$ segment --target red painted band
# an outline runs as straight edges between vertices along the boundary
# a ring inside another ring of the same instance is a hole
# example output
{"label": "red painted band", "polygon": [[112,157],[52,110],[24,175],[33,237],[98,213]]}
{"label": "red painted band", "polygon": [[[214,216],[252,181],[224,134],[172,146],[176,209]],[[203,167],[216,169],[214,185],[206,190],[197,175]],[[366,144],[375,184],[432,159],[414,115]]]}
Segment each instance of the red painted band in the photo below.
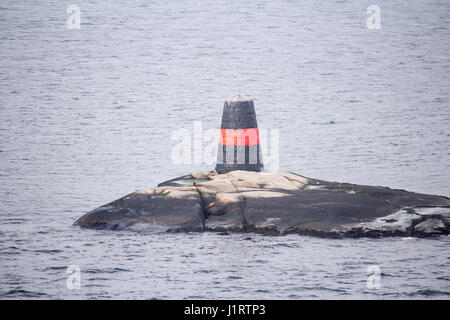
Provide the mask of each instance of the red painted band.
{"label": "red painted band", "polygon": [[220,141],[219,143],[223,145],[244,146],[255,145],[259,144],[259,132],[258,128],[248,128],[244,129],[221,129]]}

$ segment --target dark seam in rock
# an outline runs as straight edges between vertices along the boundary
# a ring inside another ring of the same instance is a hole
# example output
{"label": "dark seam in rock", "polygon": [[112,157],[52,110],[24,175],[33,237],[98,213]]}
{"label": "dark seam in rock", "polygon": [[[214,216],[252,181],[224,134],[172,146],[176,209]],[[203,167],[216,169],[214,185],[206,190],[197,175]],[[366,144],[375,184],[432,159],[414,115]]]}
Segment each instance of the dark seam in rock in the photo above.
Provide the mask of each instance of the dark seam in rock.
{"label": "dark seam in rock", "polygon": [[[245,218],[245,212],[246,200],[245,196],[240,195],[242,196],[241,197],[242,201],[241,200],[240,206],[242,217],[242,224],[244,231],[247,231],[248,227],[248,224]],[[241,193],[235,185],[234,185],[232,180],[230,180],[230,182],[234,188],[235,188],[236,192]]]}
{"label": "dark seam in rock", "polygon": [[205,227],[205,220],[206,220],[208,215],[204,208],[205,206],[205,202],[201,193],[197,186],[196,182],[194,180],[193,185],[196,189],[199,195],[200,200],[199,201],[200,208],[201,210],[201,214],[200,218],[203,228],[203,232],[206,228]]}
{"label": "dark seam in rock", "polygon": [[[411,229],[410,234],[413,235],[420,235],[423,233],[419,231],[416,231],[416,226],[421,223],[426,221],[429,219],[435,219],[439,220],[445,225],[444,221],[442,220],[442,216],[438,214],[421,215],[419,214],[421,218],[420,220],[418,219],[416,219],[412,220],[412,223],[410,227]],[[445,230],[445,228],[440,228],[438,228],[442,230],[443,229]],[[431,232],[430,236],[434,235]]]}
{"label": "dark seam in rock", "polygon": [[243,226],[244,230],[247,231],[247,221],[245,217],[245,214],[246,200],[245,196],[241,196],[242,199],[240,207],[241,209],[242,218]]}

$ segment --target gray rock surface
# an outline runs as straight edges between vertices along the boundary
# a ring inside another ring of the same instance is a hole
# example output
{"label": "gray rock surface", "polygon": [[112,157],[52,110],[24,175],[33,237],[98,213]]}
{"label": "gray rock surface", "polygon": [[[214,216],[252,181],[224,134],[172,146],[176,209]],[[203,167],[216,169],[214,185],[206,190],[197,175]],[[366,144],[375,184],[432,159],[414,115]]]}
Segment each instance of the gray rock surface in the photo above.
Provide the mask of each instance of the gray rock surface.
{"label": "gray rock surface", "polygon": [[119,229],[138,223],[156,224],[171,232],[209,231],[232,232],[253,232],[271,235],[281,235],[294,233],[324,237],[361,237],[406,236],[428,237],[450,233],[450,199],[442,196],[429,195],[381,187],[332,182],[308,178],[289,172],[269,172],[235,171],[219,175],[215,170],[191,174],[170,180],[159,184],[156,188],[135,192],[91,211],[79,218],[75,223],[83,227],[96,228]]}

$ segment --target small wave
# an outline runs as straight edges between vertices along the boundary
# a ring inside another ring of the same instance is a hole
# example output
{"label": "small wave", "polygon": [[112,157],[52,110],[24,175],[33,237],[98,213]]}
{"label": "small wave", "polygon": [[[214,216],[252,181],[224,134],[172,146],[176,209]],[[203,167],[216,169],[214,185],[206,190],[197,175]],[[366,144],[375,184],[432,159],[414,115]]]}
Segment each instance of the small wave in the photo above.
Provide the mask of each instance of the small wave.
{"label": "small wave", "polygon": [[184,299],[190,300],[194,300],[203,299],[205,298],[203,296],[193,295],[192,296],[188,296]]}
{"label": "small wave", "polygon": [[332,292],[343,293],[347,294],[347,292],[345,289],[333,288],[329,288],[322,286],[307,287],[303,286],[304,287],[300,287],[296,288],[296,290],[303,291],[303,290],[324,291],[328,291]]}
{"label": "small wave", "polygon": [[52,266],[50,267],[49,267],[45,269],[46,271],[51,270],[58,270],[56,271],[62,270],[66,270],[67,268],[67,266]]}
{"label": "small wave", "polygon": [[1,254],[4,255],[20,255],[20,252],[14,251],[2,251]]}
{"label": "small wave", "polygon": [[288,299],[316,299],[320,298],[316,295],[312,294],[313,295],[308,295],[304,296],[295,294],[290,294],[288,297]]}
{"label": "small wave", "polygon": [[106,287],[105,285],[97,284],[84,284],[83,287],[88,288],[102,288]]}
{"label": "small wave", "polygon": [[255,292],[260,293],[271,293],[271,291],[266,289],[258,289],[256,290],[255,291]]}
{"label": "small wave", "polygon": [[194,271],[194,273],[209,273],[213,272],[213,270],[199,269],[201,270]]}
{"label": "small wave", "polygon": [[106,281],[111,280],[111,278],[97,277],[91,277],[93,278],[88,278],[85,280],[92,281]]}
{"label": "small wave", "polygon": [[274,246],[281,247],[283,247],[294,248],[295,246],[285,243],[278,243],[274,244]]}
{"label": "small wave", "polygon": [[0,295],[0,296],[5,297],[11,297],[9,296],[17,297],[21,297],[34,298],[47,296],[47,294],[40,292],[34,292],[21,289],[14,289],[5,293]]}
{"label": "small wave", "polygon": [[54,249],[53,250],[47,249],[42,249],[38,250],[34,250],[34,252],[41,253],[62,253],[63,251],[64,250]]}
{"label": "small wave", "polygon": [[437,290],[429,289],[422,289],[424,290],[419,290],[415,292],[409,294],[409,296],[419,296],[417,295],[423,296],[427,296],[431,297],[435,296],[439,296],[443,295],[450,296],[450,292],[441,291]]}
{"label": "small wave", "polygon": [[83,270],[83,273],[89,273],[93,274],[102,273],[109,273],[124,272],[128,272],[132,271],[128,269],[116,268],[110,268],[108,269],[91,269]]}
{"label": "small wave", "polygon": [[266,263],[267,263],[267,260],[263,260],[259,259],[254,261],[256,263],[263,263],[261,264]]}

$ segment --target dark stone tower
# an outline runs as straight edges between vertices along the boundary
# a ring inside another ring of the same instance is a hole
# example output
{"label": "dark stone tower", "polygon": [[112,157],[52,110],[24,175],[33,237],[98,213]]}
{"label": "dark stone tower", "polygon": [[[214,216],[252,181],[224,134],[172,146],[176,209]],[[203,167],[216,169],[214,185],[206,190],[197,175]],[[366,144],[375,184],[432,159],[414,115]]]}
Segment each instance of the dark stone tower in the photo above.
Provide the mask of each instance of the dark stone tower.
{"label": "dark stone tower", "polygon": [[263,167],[261,152],[260,147],[259,134],[256,116],[253,100],[241,95],[237,95],[225,101],[222,119],[220,140],[219,144],[216,171],[221,174],[235,170],[258,171],[262,171]]}

